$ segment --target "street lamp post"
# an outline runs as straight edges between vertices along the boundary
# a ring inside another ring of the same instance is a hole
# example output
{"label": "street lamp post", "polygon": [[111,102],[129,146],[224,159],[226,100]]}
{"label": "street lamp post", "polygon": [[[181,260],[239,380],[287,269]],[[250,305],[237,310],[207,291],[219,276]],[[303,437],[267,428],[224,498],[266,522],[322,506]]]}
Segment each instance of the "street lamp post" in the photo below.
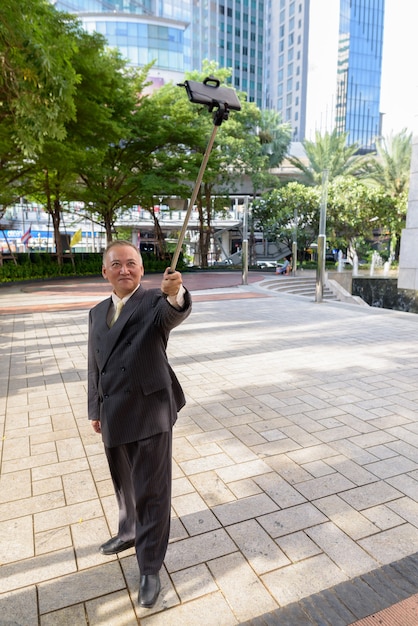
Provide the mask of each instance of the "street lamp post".
{"label": "street lamp post", "polygon": [[242,255],[242,284],[247,286],[248,282],[248,226],[248,215],[249,207],[248,196],[246,196],[244,202],[243,227]]}
{"label": "street lamp post", "polygon": [[326,212],[327,204],[328,182],[329,171],[326,168],[322,173],[322,190],[320,210],[320,216],[319,229],[317,253],[318,255],[317,264],[316,287],[316,295],[315,302],[322,302],[325,271],[326,230]]}
{"label": "street lamp post", "polygon": [[293,276],[296,276],[297,264],[297,232],[298,212],[296,207],[294,210],[294,226],[293,230],[292,253],[292,272]]}

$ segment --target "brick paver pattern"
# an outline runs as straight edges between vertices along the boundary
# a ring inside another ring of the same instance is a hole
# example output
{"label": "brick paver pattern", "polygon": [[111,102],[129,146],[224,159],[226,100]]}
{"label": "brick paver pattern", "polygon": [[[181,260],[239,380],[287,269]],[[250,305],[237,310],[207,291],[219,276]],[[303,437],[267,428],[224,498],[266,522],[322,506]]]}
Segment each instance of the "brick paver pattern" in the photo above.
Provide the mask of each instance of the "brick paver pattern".
{"label": "brick paver pattern", "polygon": [[0,492],[0,621],[22,625],[159,626],[231,626],[252,620],[418,552],[418,315],[332,303],[317,303],[302,297],[261,293],[254,286],[235,289],[259,297],[196,299],[191,317],[171,334],[169,358],[186,392],[187,402],[175,427],[171,540],[162,573],[162,592],[154,609],[139,609],[137,602],[139,576],[133,549],[118,556],[103,557],[97,548],[116,531],[117,508],[100,437],[94,433],[86,417],[86,373],[87,309],[17,313],[1,315],[0,425],[2,429]]}

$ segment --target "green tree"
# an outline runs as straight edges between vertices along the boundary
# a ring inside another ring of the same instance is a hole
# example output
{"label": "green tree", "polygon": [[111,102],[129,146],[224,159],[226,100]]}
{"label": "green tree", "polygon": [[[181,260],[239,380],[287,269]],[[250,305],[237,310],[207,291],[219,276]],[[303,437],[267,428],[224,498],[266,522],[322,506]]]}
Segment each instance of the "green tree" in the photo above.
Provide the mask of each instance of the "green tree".
{"label": "green tree", "polygon": [[267,155],[269,168],[274,168],[279,166],[283,160],[289,148],[292,136],[292,128],[290,123],[283,123],[280,114],[275,111],[267,109],[262,109],[261,114],[260,125],[258,129],[258,136],[261,146],[261,153]]}
{"label": "green tree", "polygon": [[[106,224],[107,209],[119,205],[126,191],[120,192],[120,182],[111,155],[117,154],[121,144],[121,139],[127,136],[127,127],[137,103],[136,90],[137,85],[125,71],[125,63],[117,52],[106,50],[104,38],[96,34],[91,35],[79,30],[73,64],[81,80],[74,98],[76,119],[65,124],[66,140],[54,139],[45,140],[43,149],[33,160],[32,175],[28,178],[27,189],[29,195],[41,203],[52,219],[58,262],[62,262],[63,253],[60,234],[61,215],[66,205],[71,201],[84,200],[89,207],[91,202]],[[97,187],[93,189],[93,180],[97,182]]]}
{"label": "green tree", "polygon": [[[181,182],[184,165],[182,140],[187,136],[191,115],[184,117],[184,109],[188,107],[187,99],[180,88],[168,85],[155,92],[154,96],[136,97],[135,104],[131,105],[118,141],[113,141],[107,145],[105,151],[92,155],[87,162],[87,166],[80,173],[84,188],[83,199],[93,210],[105,227],[108,242],[112,239],[115,233],[115,220],[126,210],[139,203],[143,209],[148,210],[154,221],[155,234],[158,244],[158,255],[163,257],[165,253],[164,239],[154,207],[158,203],[157,198],[184,193],[187,187]],[[142,93],[146,81],[147,67],[131,82],[135,93]]]}
{"label": "green tree", "polygon": [[348,133],[338,134],[337,129],[329,133],[321,134],[316,132],[314,141],[305,140],[303,143],[307,158],[307,162],[297,157],[290,157],[289,161],[303,173],[303,182],[309,185],[320,185],[322,178],[322,172],[327,169],[329,182],[339,176],[356,175],[361,176],[362,168],[369,157],[362,155],[357,155],[358,148],[358,144],[346,145]]}
{"label": "green tree", "polygon": [[352,176],[335,178],[330,184],[328,190],[327,213],[327,238],[331,243],[332,247],[341,248],[347,248],[348,256],[353,256],[359,241],[365,240],[371,242],[373,238],[373,233],[382,221],[382,216],[391,212],[393,205],[393,199],[381,188],[377,187],[373,188]]}
{"label": "green tree", "polygon": [[263,195],[262,198],[253,202],[252,215],[253,228],[262,230],[268,241],[274,241],[284,244],[291,250],[295,227],[296,227],[298,254],[300,260],[305,259],[305,252],[318,237],[319,221],[320,189],[316,187],[309,187],[297,182],[291,182],[281,187]]}
{"label": "green tree", "polygon": [[0,7],[0,119],[3,133],[7,131],[21,150],[27,154],[38,153],[47,137],[62,139],[66,136],[65,123],[75,115],[74,95],[79,78],[72,64],[72,60],[75,50],[74,34],[80,28],[73,17],[56,11],[47,0],[3,0]]}
{"label": "green tree", "polygon": [[399,133],[376,141],[376,154],[368,161],[364,170],[364,176],[375,185],[379,186],[383,192],[393,199],[387,215],[381,215],[382,226],[389,229],[391,237],[391,253],[397,258],[399,254],[401,232],[405,225],[407,209],[407,199],[409,187],[412,146],[412,134],[405,129]]}
{"label": "green tree", "polygon": [[[283,158],[290,141],[289,130],[286,125],[280,125],[277,115],[265,116],[263,121],[261,112],[255,104],[246,101],[245,94],[238,93],[241,103],[241,111],[232,111],[217,133],[213,148],[209,158],[196,202],[199,218],[199,252],[202,266],[208,265],[208,254],[212,233],[213,218],[221,203],[221,211],[225,206],[224,197],[238,189],[238,183],[245,177],[250,177],[255,191],[274,186],[273,179],[267,175],[271,161],[277,161]],[[213,130],[213,121],[206,108],[189,105],[194,108],[193,121],[191,125],[192,134],[184,142],[189,149],[185,154],[184,165],[184,179],[191,182],[196,178]],[[203,65],[203,72],[195,71],[187,75],[187,80],[202,81],[208,76],[214,76],[219,80],[221,85],[228,84],[231,74],[230,70],[218,67],[216,63],[206,61]]]}
{"label": "green tree", "polygon": [[370,158],[365,169],[365,173],[370,180],[380,185],[385,191],[394,197],[400,197],[409,188],[410,170],[412,150],[412,133],[408,132],[407,129],[403,129],[400,133],[376,140],[376,154]]}

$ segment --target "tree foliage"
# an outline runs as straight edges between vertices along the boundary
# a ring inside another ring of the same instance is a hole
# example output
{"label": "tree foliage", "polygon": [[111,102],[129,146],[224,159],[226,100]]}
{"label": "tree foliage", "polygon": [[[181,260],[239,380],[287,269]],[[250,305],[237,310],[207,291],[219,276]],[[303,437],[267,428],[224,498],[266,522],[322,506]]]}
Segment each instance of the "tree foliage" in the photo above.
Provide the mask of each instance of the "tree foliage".
{"label": "tree foliage", "polygon": [[372,188],[363,182],[358,180],[354,177],[339,177],[331,182],[328,189],[327,214],[327,236],[334,248],[347,248],[353,252],[356,248],[356,242],[360,239],[373,240],[373,234],[379,227],[384,231],[387,225],[383,221],[385,215],[391,213],[393,206],[393,200],[383,189],[378,187]]}
{"label": "tree foliage", "polygon": [[303,182],[309,185],[316,185],[321,184],[322,174],[324,170],[328,170],[328,179],[330,181],[339,176],[360,175],[361,169],[364,164],[368,159],[367,155],[357,155],[358,148],[358,144],[346,145],[348,133],[339,134],[336,129],[330,133],[326,132],[323,136],[317,131],[315,135],[315,141],[304,140],[303,145],[307,158],[307,162],[297,157],[290,157],[289,161],[304,174]]}
{"label": "tree foliage", "polygon": [[376,140],[376,153],[368,160],[364,169],[364,176],[379,185],[389,194],[395,198],[401,196],[408,191],[409,185],[412,148],[412,134],[404,128],[400,133]]}
{"label": "tree foliage", "polygon": [[40,149],[47,137],[64,139],[66,135],[65,124],[75,116],[74,97],[79,78],[72,63],[76,41],[75,34],[80,27],[73,17],[56,11],[47,0],[3,0],[0,7],[0,123],[11,133],[18,147],[28,154],[32,154]]}
{"label": "tree foliage", "polygon": [[[68,203],[74,201],[92,202],[96,212],[107,229],[109,218],[112,225],[114,210],[128,194],[126,190],[120,191],[121,180],[112,157],[119,149],[121,137],[128,137],[128,126],[137,103],[136,89],[137,85],[124,71],[125,63],[117,53],[107,50],[102,36],[95,34],[91,35],[79,30],[75,35],[76,41],[73,65],[81,81],[74,97],[75,119],[67,121],[64,128],[66,137],[65,142],[58,138],[45,138],[43,148],[31,158],[32,166],[25,178],[24,185],[27,194],[41,204],[52,220],[58,260],[61,264],[63,254],[60,231],[62,213]],[[99,181],[94,189],[93,180]]]}
{"label": "tree foliage", "polygon": [[320,196],[320,190],[316,187],[309,187],[297,182],[291,182],[262,196],[262,198],[253,202],[252,217],[254,230],[262,230],[269,241],[275,241],[283,243],[291,250],[295,232],[300,259],[304,258],[305,252],[318,237]]}
{"label": "tree foliage", "polygon": [[274,168],[280,165],[286,155],[290,145],[292,134],[292,128],[290,123],[283,123],[279,113],[272,110],[265,109],[261,111],[260,125],[258,131],[258,136],[261,146],[261,153],[268,157],[268,164],[269,168]]}

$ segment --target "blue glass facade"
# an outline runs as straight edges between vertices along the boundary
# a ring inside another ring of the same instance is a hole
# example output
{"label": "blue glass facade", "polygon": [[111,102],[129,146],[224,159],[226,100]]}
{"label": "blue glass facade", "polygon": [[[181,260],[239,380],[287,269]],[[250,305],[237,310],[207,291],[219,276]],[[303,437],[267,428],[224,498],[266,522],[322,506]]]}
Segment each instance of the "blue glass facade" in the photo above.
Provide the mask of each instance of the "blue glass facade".
{"label": "blue glass facade", "polygon": [[117,14],[124,13],[132,15],[141,15],[154,16],[182,21],[190,21],[190,0],[84,0],[58,0],[54,3],[57,9],[71,13],[79,14],[88,13],[98,13]]}
{"label": "blue glass facade", "polygon": [[55,4],[57,9],[76,14],[82,22],[84,28],[89,32],[95,31],[104,35],[110,47],[117,48],[130,65],[142,66],[154,61],[154,69],[182,73],[190,69],[190,36],[188,29],[191,19],[191,0],[137,0],[58,0]]}
{"label": "blue glass facade", "polygon": [[380,136],[380,98],[384,13],[384,0],[341,0],[340,9],[338,76],[336,113],[336,129],[341,132],[348,132],[348,144],[358,143],[363,149],[373,149],[376,137]]}
{"label": "blue glass facade", "polygon": [[95,31],[102,34],[106,39],[110,47],[118,48],[122,56],[131,64],[135,66],[142,66],[154,61],[159,69],[163,69],[184,72],[184,29],[171,26],[155,25],[134,21],[123,21],[101,20],[86,18],[82,21],[85,28],[89,33]]}
{"label": "blue glass facade", "polygon": [[55,4],[57,9],[73,13],[79,17],[88,32],[96,31],[103,34],[111,47],[117,48],[125,59],[134,66],[142,66],[154,61],[152,73],[159,74],[163,72],[183,73],[195,69],[200,70],[205,59],[217,61],[219,66],[232,69],[232,84],[236,89],[247,93],[248,100],[262,107],[264,84],[263,80],[264,54],[265,0],[58,0]]}

